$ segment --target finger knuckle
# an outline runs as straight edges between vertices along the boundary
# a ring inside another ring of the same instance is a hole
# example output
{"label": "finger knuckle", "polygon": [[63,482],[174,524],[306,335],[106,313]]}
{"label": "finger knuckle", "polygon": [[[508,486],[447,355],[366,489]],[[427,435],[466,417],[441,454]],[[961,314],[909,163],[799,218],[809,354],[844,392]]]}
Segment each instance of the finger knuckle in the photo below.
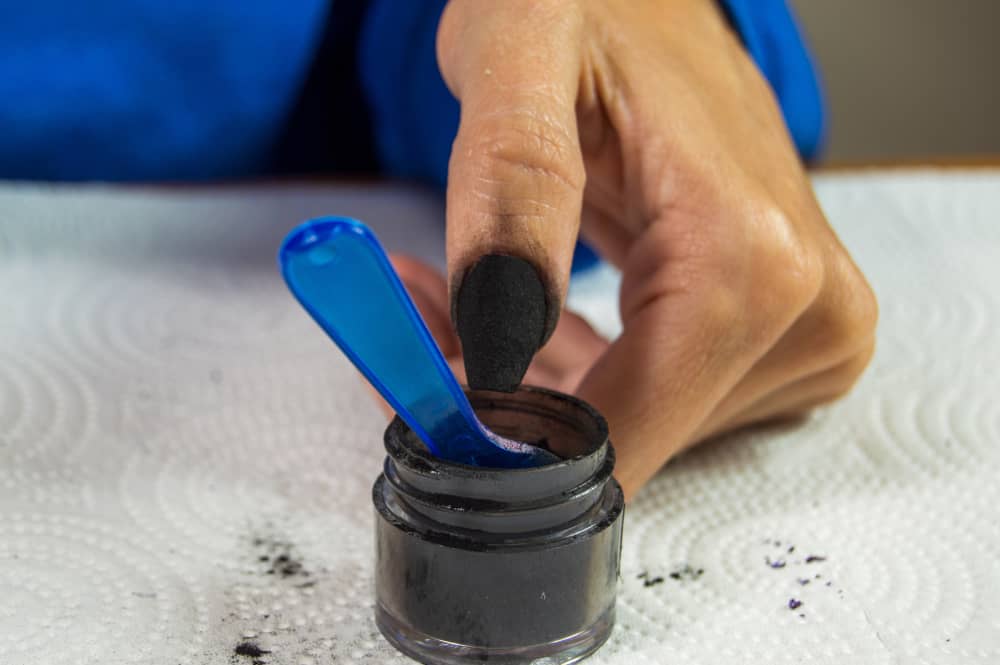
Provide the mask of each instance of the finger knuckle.
{"label": "finger knuckle", "polygon": [[718,340],[717,345],[720,351],[728,346],[736,353],[740,353],[750,346],[756,346],[754,340],[756,327],[748,321],[747,313],[748,309],[746,301],[737,290],[720,286],[709,290],[703,294],[700,312],[706,333]]}
{"label": "finger knuckle", "polygon": [[873,340],[869,340],[860,350],[846,360],[827,372],[827,389],[825,402],[831,402],[841,398],[851,391],[869,364],[873,356],[875,347]]}
{"label": "finger knuckle", "polygon": [[803,310],[814,301],[821,289],[824,277],[824,271],[822,261],[817,253],[798,243],[788,250],[780,262],[780,269],[785,276],[786,282],[783,294],[787,297],[789,308],[799,311]]}
{"label": "finger knuckle", "polygon": [[845,259],[838,269],[831,270],[831,277],[826,287],[828,294],[824,296],[822,305],[818,308],[816,329],[820,331],[821,339],[828,353],[836,357],[851,358],[869,346],[874,337],[878,319],[878,304],[872,289],[856,268]]}
{"label": "finger knuckle", "polygon": [[577,195],[582,195],[586,177],[582,157],[569,129],[562,123],[546,115],[530,111],[512,111],[481,120],[478,125],[468,128],[466,145],[462,146],[484,182],[502,186],[508,183],[530,183],[543,190],[559,189]]}
{"label": "finger knuckle", "polygon": [[871,287],[865,278],[851,264],[849,273],[850,277],[846,279],[843,287],[847,295],[843,314],[845,334],[852,339],[867,340],[874,335],[878,323],[879,311],[877,299]]}
{"label": "finger knuckle", "polygon": [[747,310],[743,312],[745,343],[754,348],[771,346],[814,302],[821,290],[824,279],[824,268],[821,254],[800,232],[789,216],[778,206],[766,206],[755,215],[747,237],[747,250],[742,257],[737,254],[725,257],[719,267],[720,281],[730,283],[730,288],[743,293]]}
{"label": "finger knuckle", "polygon": [[780,311],[796,315],[805,310],[816,298],[822,286],[824,278],[824,267],[819,253],[807,242],[801,238],[791,218],[782,210],[775,207],[766,213],[766,231],[759,235],[763,246],[759,259],[769,282],[762,292]]}
{"label": "finger knuckle", "polygon": [[[798,231],[803,225],[775,205],[763,212],[763,231],[757,234],[758,246],[757,260],[764,268],[766,288],[758,288],[761,311],[773,322],[773,332],[779,332],[804,316],[809,320],[817,351],[837,361],[853,357],[868,345],[873,337],[878,315],[877,301],[868,283],[835,238],[830,242],[824,237]],[[804,228],[809,229],[814,225],[806,224]]]}
{"label": "finger knuckle", "polygon": [[818,381],[822,383],[821,389],[812,392],[796,404],[777,413],[775,417],[780,418],[805,416],[816,408],[836,401],[844,397],[853,390],[864,371],[870,363],[875,349],[874,341],[870,340],[860,351],[836,365],[813,377],[812,381]]}

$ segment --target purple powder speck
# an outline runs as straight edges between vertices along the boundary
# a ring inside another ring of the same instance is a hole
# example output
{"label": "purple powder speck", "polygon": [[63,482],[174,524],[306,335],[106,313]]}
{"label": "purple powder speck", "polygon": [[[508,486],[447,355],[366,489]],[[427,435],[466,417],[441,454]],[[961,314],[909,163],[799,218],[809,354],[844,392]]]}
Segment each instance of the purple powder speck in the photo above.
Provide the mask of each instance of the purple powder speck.
{"label": "purple powder speck", "polygon": [[783,559],[772,560],[768,557],[765,557],[765,564],[773,569],[780,569],[786,567],[786,563]]}
{"label": "purple powder speck", "polygon": [[798,584],[804,586],[810,583],[810,580],[806,578],[800,578],[798,579],[797,580]]}
{"label": "purple powder speck", "polygon": [[814,555],[810,555],[805,558],[805,563],[822,562],[826,560],[826,556]]}
{"label": "purple powder speck", "polygon": [[803,602],[794,598],[790,598],[788,602],[788,608],[791,610],[795,610],[802,606]]}

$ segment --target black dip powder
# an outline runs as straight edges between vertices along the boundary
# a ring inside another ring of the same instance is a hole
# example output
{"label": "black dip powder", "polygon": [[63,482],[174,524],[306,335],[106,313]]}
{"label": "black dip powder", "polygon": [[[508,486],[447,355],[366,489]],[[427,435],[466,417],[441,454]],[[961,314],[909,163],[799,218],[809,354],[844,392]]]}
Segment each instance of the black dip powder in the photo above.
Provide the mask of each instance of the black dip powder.
{"label": "black dip powder", "polygon": [[564,461],[536,468],[511,470],[474,467],[441,460],[429,454],[425,446],[399,418],[394,419],[385,432],[386,462],[372,492],[376,513],[376,622],[383,635],[401,651],[424,663],[522,663],[542,659],[547,663],[571,663],[595,651],[608,638],[614,623],[615,596],[619,570],[624,503],[621,487],[611,476],[615,459],[604,418],[580,400],[551,391],[523,386],[514,393],[470,391],[468,396],[479,418],[500,436],[544,443]]}

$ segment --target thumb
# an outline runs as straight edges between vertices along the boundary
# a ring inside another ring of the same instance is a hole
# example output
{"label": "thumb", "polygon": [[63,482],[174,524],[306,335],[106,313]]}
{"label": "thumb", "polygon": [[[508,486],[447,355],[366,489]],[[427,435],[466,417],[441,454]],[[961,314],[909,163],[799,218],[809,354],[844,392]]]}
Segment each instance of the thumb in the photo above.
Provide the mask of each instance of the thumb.
{"label": "thumb", "polygon": [[532,357],[554,330],[566,291],[579,223],[585,177],[577,129],[575,107],[580,75],[581,17],[550,2],[513,0],[502,3],[482,3],[475,0],[453,0],[447,7],[438,32],[438,58],[445,81],[461,103],[461,119],[449,166],[447,201],[447,257],[453,319],[461,341],[470,387],[513,390],[520,382]]}

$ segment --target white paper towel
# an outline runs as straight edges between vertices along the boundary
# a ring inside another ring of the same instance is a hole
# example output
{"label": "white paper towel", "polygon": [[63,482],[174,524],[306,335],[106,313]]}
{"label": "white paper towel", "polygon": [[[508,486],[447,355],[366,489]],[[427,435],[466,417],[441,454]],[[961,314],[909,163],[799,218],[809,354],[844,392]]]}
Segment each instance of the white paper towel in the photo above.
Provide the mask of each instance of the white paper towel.
{"label": "white paper towel", "polygon": [[[372,481],[380,470],[382,419],[347,363],[287,293],[275,270],[274,253],[292,224],[318,214],[352,214],[371,222],[388,245],[442,262],[442,205],[427,193],[388,187],[286,187],[183,190],[0,186],[0,664],[253,663],[255,656],[235,653],[243,642],[265,650],[255,660],[270,664],[406,662],[378,634],[372,619]],[[617,628],[593,663],[1000,663],[1000,302],[1000,173],[913,173],[821,176],[816,187],[833,224],[877,289],[882,308],[878,352],[869,372],[849,398],[796,426],[755,430],[709,444],[670,464],[628,508]],[[613,273],[605,270],[573,285],[572,303],[610,335],[617,329]]]}

